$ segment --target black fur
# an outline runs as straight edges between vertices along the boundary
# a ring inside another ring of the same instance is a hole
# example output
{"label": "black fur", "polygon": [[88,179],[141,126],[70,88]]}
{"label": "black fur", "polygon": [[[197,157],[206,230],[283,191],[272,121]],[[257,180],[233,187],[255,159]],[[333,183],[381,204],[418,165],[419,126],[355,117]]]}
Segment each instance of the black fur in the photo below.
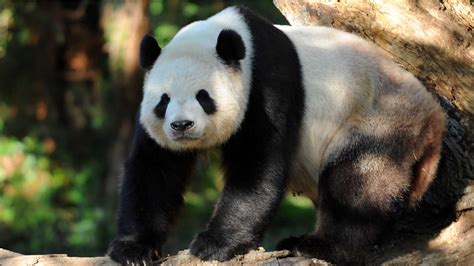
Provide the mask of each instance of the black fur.
{"label": "black fur", "polygon": [[196,98],[199,103],[202,107],[205,112],[210,115],[216,112],[217,110],[216,105],[213,99],[212,99],[207,91],[202,89],[197,93]]}
{"label": "black fur", "polygon": [[232,30],[227,29],[221,31],[218,37],[216,47],[216,51],[219,56],[226,64],[233,65],[238,65],[238,61],[245,57],[246,50],[242,39],[240,35],[236,32]]}
{"label": "black fur", "polygon": [[147,70],[151,69],[154,63],[160,54],[161,53],[161,49],[158,44],[156,40],[150,35],[145,35],[142,40],[140,46],[140,65],[143,69]]}
{"label": "black fur", "polygon": [[223,162],[226,172],[224,189],[213,216],[205,232],[199,234],[190,245],[191,253],[207,260],[227,260],[238,254],[242,254],[253,248],[261,241],[265,229],[274,215],[285,192],[290,161],[298,144],[301,122],[304,110],[304,96],[300,63],[295,48],[287,36],[268,22],[247,9],[239,8],[252,34],[254,53],[252,63],[252,72],[251,89],[247,111],[240,129],[223,147]]}
{"label": "black fur", "polygon": [[160,100],[160,101],[154,109],[154,111],[155,115],[159,118],[164,118],[166,113],[167,107],[170,101],[170,99],[168,95],[167,94],[163,94]]}
{"label": "black fur", "polygon": [[187,180],[191,173],[195,159],[195,153],[189,152],[175,153],[162,148],[153,140],[149,136],[140,124],[137,116],[133,147],[131,154],[124,166],[124,173],[121,187],[118,218],[118,236],[109,246],[108,255],[113,259],[124,264],[148,262],[160,255],[160,250],[170,226],[174,221],[183,202],[182,194]]}

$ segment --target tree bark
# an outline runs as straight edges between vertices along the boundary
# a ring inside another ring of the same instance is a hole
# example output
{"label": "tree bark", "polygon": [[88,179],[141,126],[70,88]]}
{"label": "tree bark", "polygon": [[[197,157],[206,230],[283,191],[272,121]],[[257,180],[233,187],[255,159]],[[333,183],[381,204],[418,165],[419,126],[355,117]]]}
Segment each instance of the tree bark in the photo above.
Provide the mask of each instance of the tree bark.
{"label": "tree bark", "polygon": [[121,165],[126,159],[135,121],[135,113],[141,100],[143,74],[138,64],[139,60],[138,55],[139,48],[142,37],[150,30],[149,15],[149,0],[122,0],[117,2],[108,1],[104,3],[101,16],[101,24],[104,31],[106,42],[106,47],[109,57],[109,69],[113,87],[118,90],[114,113],[117,120],[114,122],[117,128],[117,132],[115,137],[116,141],[112,144],[109,153],[107,175],[104,182],[106,205],[108,209],[116,209],[115,206],[118,184],[118,178],[120,175]]}
{"label": "tree bark", "polygon": [[[288,255],[288,251],[282,251],[266,252],[262,249],[252,251],[245,255],[238,256],[224,263],[220,263],[216,261],[206,262],[189,254],[188,250],[180,251],[177,255],[169,257],[153,264],[170,265],[188,265],[201,266],[222,264],[229,265],[246,265],[267,264],[277,265],[281,264],[288,265],[304,262],[304,265],[328,265],[324,261],[320,261],[316,259],[298,258],[283,258]],[[31,255],[25,255],[6,250],[0,248],[0,265],[85,265],[120,265],[107,257],[69,257],[65,254]]]}

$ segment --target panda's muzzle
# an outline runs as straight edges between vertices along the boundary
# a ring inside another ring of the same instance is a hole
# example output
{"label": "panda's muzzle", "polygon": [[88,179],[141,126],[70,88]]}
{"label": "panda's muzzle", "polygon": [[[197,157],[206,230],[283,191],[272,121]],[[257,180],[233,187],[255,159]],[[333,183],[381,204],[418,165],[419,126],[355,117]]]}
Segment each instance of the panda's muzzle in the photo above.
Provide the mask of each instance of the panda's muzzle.
{"label": "panda's muzzle", "polygon": [[180,121],[175,121],[170,124],[171,128],[176,131],[181,132],[182,132],[186,131],[190,129],[194,126],[194,122],[193,121],[185,120],[178,120]]}

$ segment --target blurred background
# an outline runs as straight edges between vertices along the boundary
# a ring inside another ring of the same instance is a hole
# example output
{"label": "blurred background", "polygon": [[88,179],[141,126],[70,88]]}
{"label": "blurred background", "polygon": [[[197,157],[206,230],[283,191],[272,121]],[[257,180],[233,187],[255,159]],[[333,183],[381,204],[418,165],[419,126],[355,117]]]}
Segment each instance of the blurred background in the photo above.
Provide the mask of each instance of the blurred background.
{"label": "blurred background", "polygon": [[[0,247],[27,254],[50,253],[65,253],[76,256],[102,256],[116,231],[115,218],[117,194],[122,161],[127,156],[135,114],[141,98],[143,73],[138,66],[138,48],[144,33],[152,33],[163,47],[182,26],[196,20],[206,18],[229,5],[240,4],[248,6],[275,23],[286,24],[286,21],[270,0],[248,1],[221,1],[159,0],[101,1],[86,0],[66,1],[0,0]],[[194,235],[204,228],[223,185],[222,173],[219,167],[219,151],[212,151],[198,163],[198,169],[185,196],[185,207],[164,248],[165,253],[174,254],[178,250],[186,248]],[[309,200],[289,195],[284,201],[266,236],[263,246],[268,250],[273,249],[279,239],[313,230],[314,211]]]}

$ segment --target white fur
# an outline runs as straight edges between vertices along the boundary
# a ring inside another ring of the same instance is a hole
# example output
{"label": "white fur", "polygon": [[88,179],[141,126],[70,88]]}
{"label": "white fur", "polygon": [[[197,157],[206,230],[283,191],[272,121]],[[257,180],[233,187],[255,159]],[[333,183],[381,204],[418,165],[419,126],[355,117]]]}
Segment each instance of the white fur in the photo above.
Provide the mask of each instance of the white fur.
{"label": "white fur", "polygon": [[[163,50],[149,73],[145,78],[144,87],[144,97],[141,107],[140,121],[150,136],[161,145],[173,150],[182,150],[194,148],[204,149],[221,144],[228,140],[233,133],[237,131],[242,121],[246,109],[249,92],[251,72],[250,62],[253,52],[250,32],[237,11],[233,8],[228,8],[214,16],[202,21],[195,22],[183,28]],[[240,34],[246,49],[246,56],[241,62],[241,73],[226,66],[219,61],[215,50],[218,34],[224,29],[232,29]],[[176,136],[170,126],[171,122],[184,119],[193,121],[196,125],[185,135],[195,140],[175,140]],[[197,101],[195,96],[200,89],[205,89],[215,101],[217,108],[217,112],[211,115],[207,115]],[[153,112],[154,107],[158,104],[163,93],[168,93],[170,100],[164,119],[158,119]]]}
{"label": "white fur", "polygon": [[303,123],[301,144],[291,174],[291,189],[303,192],[315,200],[317,193],[317,182],[323,166],[327,162],[329,154],[333,153],[347,142],[348,126],[347,121],[357,108],[362,109],[369,108],[374,94],[372,86],[376,74],[371,72],[369,62],[350,48],[356,45],[367,45],[362,41],[352,35],[329,28],[321,27],[306,27],[276,26],[288,35],[296,47],[302,67],[303,83],[305,90],[305,112]]}
{"label": "white fur", "polygon": [[307,195],[316,201],[317,197],[317,183],[324,166],[333,158],[337,157],[342,148],[346,147],[354,133],[360,133],[369,136],[388,137],[402,128],[418,128],[413,126],[419,124],[427,114],[438,108],[430,95],[413,75],[400,68],[374,45],[354,35],[331,28],[324,27],[286,26],[276,26],[288,35],[296,47],[302,67],[305,92],[305,112],[300,144],[290,175],[290,189]]}

